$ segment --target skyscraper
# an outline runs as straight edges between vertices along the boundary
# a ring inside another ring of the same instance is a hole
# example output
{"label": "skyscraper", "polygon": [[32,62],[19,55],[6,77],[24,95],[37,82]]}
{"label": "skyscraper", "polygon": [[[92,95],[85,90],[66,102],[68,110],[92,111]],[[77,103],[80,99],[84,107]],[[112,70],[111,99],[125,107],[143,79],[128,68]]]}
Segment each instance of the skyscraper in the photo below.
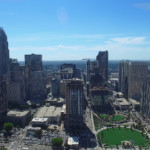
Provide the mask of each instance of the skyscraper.
{"label": "skyscraper", "polygon": [[120,61],[119,66],[119,88],[122,93],[126,96],[128,95],[128,77],[129,65],[129,61],[127,60],[125,61]]}
{"label": "skyscraper", "polygon": [[83,125],[83,115],[84,103],[84,99],[83,84],[82,80],[77,79],[73,79],[67,84],[66,97],[66,125],[69,127],[82,127]]}
{"label": "skyscraper", "polygon": [[25,55],[25,67],[29,69],[29,71],[42,71],[43,70],[42,67],[42,55],[32,54],[30,55]]}
{"label": "skyscraper", "polygon": [[8,104],[11,103],[22,103],[25,99],[25,71],[24,66],[20,66],[17,60],[18,59],[10,59],[9,68],[9,83],[7,85],[7,90]]}
{"label": "skyscraper", "polygon": [[86,81],[90,81],[91,74],[95,73],[97,67],[97,63],[98,62],[94,61],[87,60],[86,67]]}
{"label": "skyscraper", "polygon": [[5,111],[6,113],[7,107],[7,95],[6,86],[8,77],[8,73],[9,59],[9,51],[8,46],[7,37],[3,29],[1,27],[0,29],[0,114],[4,113]]}
{"label": "skyscraper", "polygon": [[42,62],[42,55],[32,54],[30,55],[25,55],[25,62],[26,78],[26,99],[35,100],[44,100],[44,99],[46,96],[46,77],[43,71]]}
{"label": "skyscraper", "polygon": [[6,75],[8,73],[9,61],[9,51],[8,46],[7,37],[3,29],[1,27],[0,29],[0,75]]}
{"label": "skyscraper", "polygon": [[107,81],[108,77],[108,51],[107,50],[105,51],[99,51],[99,52],[96,58],[97,62],[98,70],[99,68],[99,73],[102,77],[104,81]]}
{"label": "skyscraper", "polygon": [[121,92],[123,92],[123,94],[129,98],[134,98],[138,100],[141,98],[141,93],[142,81],[146,79],[147,77],[148,68],[148,64],[145,62],[135,62],[125,61],[121,61],[119,67],[119,83]]}
{"label": "skyscraper", "polygon": [[141,104],[141,110],[142,114],[150,118],[150,79],[147,79],[143,81],[142,86],[141,101],[140,100]]}

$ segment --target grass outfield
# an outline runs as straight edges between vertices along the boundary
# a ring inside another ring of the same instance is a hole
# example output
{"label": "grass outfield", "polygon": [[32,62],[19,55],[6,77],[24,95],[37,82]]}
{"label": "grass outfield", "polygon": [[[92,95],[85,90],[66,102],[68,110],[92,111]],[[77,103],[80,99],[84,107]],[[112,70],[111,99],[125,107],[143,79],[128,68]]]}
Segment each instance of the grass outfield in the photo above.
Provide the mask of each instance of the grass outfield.
{"label": "grass outfield", "polygon": [[125,119],[125,116],[119,115],[114,115],[116,116],[109,118],[113,121],[120,121]]}
{"label": "grass outfield", "polygon": [[134,141],[134,145],[139,145],[143,146],[146,145],[147,141],[145,136],[144,136],[139,132],[135,130],[132,130],[128,128],[124,129],[126,128],[120,128],[120,129],[116,127],[117,128],[110,128],[102,131],[97,134],[97,137],[101,137],[99,136],[103,134],[102,143],[107,145],[108,146],[114,145],[119,144],[117,145],[122,145],[121,141],[130,141],[130,140]]}

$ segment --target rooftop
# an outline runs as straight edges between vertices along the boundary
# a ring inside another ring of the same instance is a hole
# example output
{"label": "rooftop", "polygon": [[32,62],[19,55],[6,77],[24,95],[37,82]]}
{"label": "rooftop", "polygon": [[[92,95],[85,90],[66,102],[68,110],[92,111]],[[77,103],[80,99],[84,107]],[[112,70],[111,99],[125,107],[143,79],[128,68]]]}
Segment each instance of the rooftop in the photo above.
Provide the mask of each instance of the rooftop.
{"label": "rooftop", "polygon": [[26,129],[29,130],[41,130],[41,127],[34,127],[30,126]]}
{"label": "rooftop", "polygon": [[79,143],[79,138],[77,137],[71,137],[69,138],[68,139],[68,145],[78,145]]}
{"label": "rooftop", "polygon": [[116,99],[120,106],[121,105],[129,105],[129,102],[124,98],[118,98]]}
{"label": "rooftop", "polygon": [[22,117],[28,114],[29,112],[29,110],[22,111],[18,110],[10,110],[7,114],[7,116],[20,117]]}
{"label": "rooftop", "polygon": [[37,113],[36,116],[38,118],[47,118],[51,117],[58,116],[61,114],[62,108],[60,107],[51,106],[47,107],[43,106],[45,107],[41,107]]}
{"label": "rooftop", "polygon": [[45,122],[49,119],[47,118],[34,118],[33,117],[32,122]]}
{"label": "rooftop", "polygon": [[129,101],[134,104],[136,105],[140,105],[140,102],[139,102],[134,99],[131,99],[130,97]]}

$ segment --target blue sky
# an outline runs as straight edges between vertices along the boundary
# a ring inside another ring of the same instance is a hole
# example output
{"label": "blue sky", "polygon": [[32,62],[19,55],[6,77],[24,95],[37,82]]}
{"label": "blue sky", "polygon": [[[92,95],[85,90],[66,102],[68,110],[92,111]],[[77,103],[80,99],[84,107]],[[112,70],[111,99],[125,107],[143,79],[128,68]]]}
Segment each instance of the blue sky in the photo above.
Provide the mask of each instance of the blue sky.
{"label": "blue sky", "polygon": [[80,60],[84,58],[95,58],[99,50],[109,50],[109,59],[112,60],[128,59],[135,60],[139,59],[142,60],[150,60],[150,0],[0,0],[0,26],[3,27],[8,37],[10,57],[20,60],[24,60],[24,55],[34,53],[43,55],[43,60]]}

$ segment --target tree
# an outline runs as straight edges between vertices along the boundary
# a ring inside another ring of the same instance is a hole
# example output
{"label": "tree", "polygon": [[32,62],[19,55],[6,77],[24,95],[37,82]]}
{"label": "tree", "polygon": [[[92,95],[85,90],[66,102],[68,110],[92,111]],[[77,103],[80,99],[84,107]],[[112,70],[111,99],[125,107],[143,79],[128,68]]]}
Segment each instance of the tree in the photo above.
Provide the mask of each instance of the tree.
{"label": "tree", "polygon": [[13,124],[8,122],[6,124],[5,122],[3,128],[7,133],[10,132],[13,128]]}
{"label": "tree", "polygon": [[31,107],[33,109],[37,108],[37,106],[34,102],[33,104],[32,102]]}
{"label": "tree", "polygon": [[39,130],[35,132],[34,136],[38,138],[41,138],[42,132],[42,130]]}
{"label": "tree", "polygon": [[58,138],[53,138],[52,141],[52,145],[54,146],[58,146],[56,147],[62,146],[63,142],[62,138],[56,137]]}

